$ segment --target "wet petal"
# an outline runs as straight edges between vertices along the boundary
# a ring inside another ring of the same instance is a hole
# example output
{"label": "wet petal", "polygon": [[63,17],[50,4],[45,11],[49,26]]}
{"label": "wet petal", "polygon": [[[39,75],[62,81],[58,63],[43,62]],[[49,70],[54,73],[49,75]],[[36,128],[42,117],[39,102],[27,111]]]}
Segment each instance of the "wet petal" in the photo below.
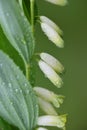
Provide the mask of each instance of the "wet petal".
{"label": "wet petal", "polygon": [[64,46],[64,42],[62,38],[60,36],[55,30],[54,28],[49,25],[45,23],[41,23],[41,27],[43,31],[50,41],[51,41],[57,46],[61,48],[65,47]]}
{"label": "wet petal", "polygon": [[45,16],[40,16],[40,19],[42,23],[45,23],[49,25],[50,26],[61,35],[63,34],[62,30],[60,29],[58,25],[57,25],[51,20]]}
{"label": "wet petal", "polygon": [[53,115],[57,116],[57,112],[56,111],[50,103],[46,101],[41,98],[38,98],[39,105],[42,110],[47,114],[49,115]]}
{"label": "wet petal", "polygon": [[63,82],[59,75],[47,64],[41,60],[39,62],[39,66],[42,71],[45,75],[56,87],[60,88],[63,83]]}
{"label": "wet petal", "polygon": [[44,0],[53,4],[54,4],[62,6],[64,6],[68,3],[67,0]]}
{"label": "wet petal", "polygon": [[41,59],[47,63],[49,65],[57,72],[62,73],[64,69],[63,65],[60,63],[60,61],[56,59],[56,58],[51,55],[47,53],[44,53],[44,52],[40,54]]}
{"label": "wet petal", "polygon": [[40,127],[35,130],[49,130],[43,127]]}
{"label": "wet petal", "polygon": [[63,128],[61,129],[65,128],[66,119],[66,115],[56,116],[47,115],[45,116],[40,116],[38,119],[38,120],[37,124],[43,126],[55,126],[59,128]]}
{"label": "wet petal", "polygon": [[47,89],[40,87],[34,87],[34,92],[35,90],[36,95],[44,100],[48,101],[46,102],[51,102],[55,107],[59,108],[61,106],[59,105],[63,103],[64,96],[55,94],[54,92],[50,91]]}

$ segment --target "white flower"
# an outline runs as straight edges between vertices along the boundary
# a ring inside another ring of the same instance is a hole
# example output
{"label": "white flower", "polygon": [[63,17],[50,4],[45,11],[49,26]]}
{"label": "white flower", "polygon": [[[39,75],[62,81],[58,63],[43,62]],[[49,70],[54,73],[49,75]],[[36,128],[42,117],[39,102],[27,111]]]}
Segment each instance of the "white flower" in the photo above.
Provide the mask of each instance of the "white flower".
{"label": "white flower", "polygon": [[54,4],[62,6],[64,6],[68,3],[67,0],[46,0],[46,1],[51,3]]}
{"label": "white flower", "polygon": [[63,103],[63,100],[64,96],[55,94],[54,92],[50,91],[47,89],[40,87],[35,87],[33,88],[38,97],[41,97],[42,99],[48,101],[46,102],[51,102],[54,106],[58,108],[59,107],[61,106],[59,105]]}
{"label": "white flower", "polygon": [[39,127],[40,125],[43,126],[55,126],[59,128],[63,128],[61,129],[65,128],[66,119],[66,115],[56,116],[47,115],[45,116],[40,116],[38,119],[37,125],[38,123]]}
{"label": "white flower", "polygon": [[37,128],[35,129],[37,130],[48,130],[48,129],[41,127]]}
{"label": "white flower", "polygon": [[47,24],[51,27],[61,35],[63,34],[62,30],[51,20],[45,16],[40,16],[40,19],[42,23],[46,23]]}
{"label": "white flower", "polygon": [[46,101],[41,98],[38,98],[38,102],[40,107],[45,113],[49,115],[53,115],[57,116],[57,113],[53,107],[50,103]]}
{"label": "white flower", "polygon": [[58,61],[60,60],[58,60],[51,55],[47,53],[44,53],[44,52],[40,54],[41,59],[44,61],[49,65],[57,72],[62,73],[64,69],[63,65]]}
{"label": "white flower", "polygon": [[49,65],[44,62],[45,61],[40,60],[39,62],[39,66],[42,71],[45,75],[56,87],[60,88],[63,83],[61,78],[60,77]]}
{"label": "white flower", "polygon": [[61,48],[65,47],[64,46],[64,42],[60,36],[55,29],[46,23],[41,22],[41,27],[43,31],[48,38],[50,40],[57,46]]}

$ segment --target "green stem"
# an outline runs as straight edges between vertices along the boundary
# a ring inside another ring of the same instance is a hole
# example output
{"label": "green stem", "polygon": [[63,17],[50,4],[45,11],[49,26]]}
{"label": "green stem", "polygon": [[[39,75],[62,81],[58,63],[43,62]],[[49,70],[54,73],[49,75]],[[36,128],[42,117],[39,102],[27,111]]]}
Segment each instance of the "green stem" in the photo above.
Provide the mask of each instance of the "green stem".
{"label": "green stem", "polygon": [[30,71],[30,68],[29,64],[25,64],[26,73],[26,77],[29,81],[30,76],[29,78]]}
{"label": "green stem", "polygon": [[[32,33],[34,36],[34,0],[30,0],[30,6],[31,18],[31,23]],[[26,73],[26,77],[29,81],[30,77],[30,65],[29,64],[25,64]]]}
{"label": "green stem", "polygon": [[31,22],[32,32],[34,35],[34,0],[30,0],[30,4],[31,16]]}

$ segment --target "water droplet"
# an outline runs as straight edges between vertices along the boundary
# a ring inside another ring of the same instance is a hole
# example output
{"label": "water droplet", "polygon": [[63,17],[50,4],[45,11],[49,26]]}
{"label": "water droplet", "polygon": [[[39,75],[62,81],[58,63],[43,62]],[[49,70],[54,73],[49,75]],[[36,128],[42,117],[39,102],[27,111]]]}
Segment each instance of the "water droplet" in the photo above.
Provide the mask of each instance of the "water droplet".
{"label": "water droplet", "polygon": [[12,106],[13,104],[13,102],[9,102],[11,103]]}
{"label": "water droplet", "polygon": [[24,14],[25,13],[21,12],[21,16],[24,16]]}
{"label": "water droplet", "polygon": [[26,44],[26,41],[23,39],[21,39],[21,42],[24,44]]}
{"label": "water droplet", "polygon": [[2,84],[4,87],[5,83],[5,82],[3,82]]}
{"label": "water droplet", "polygon": [[16,78],[19,79],[19,75],[18,74]]}
{"label": "water droplet", "polygon": [[4,64],[0,63],[0,67],[4,66],[2,65]]}
{"label": "water droplet", "polygon": [[27,84],[27,83],[25,83],[24,85],[26,88]]}
{"label": "water droplet", "polygon": [[9,82],[8,85],[11,89],[12,85],[11,82],[10,84]]}
{"label": "water droplet", "polygon": [[10,78],[11,82],[13,80],[11,76]]}
{"label": "water droplet", "polygon": [[22,90],[20,90],[20,93],[22,93]]}
{"label": "water droplet", "polygon": [[6,16],[9,16],[9,13],[6,13]]}
{"label": "water droplet", "polygon": [[16,87],[15,91],[18,92],[18,89]]}
{"label": "water droplet", "polygon": [[[26,23],[27,19],[27,18],[24,18],[24,20]],[[25,24],[25,23],[24,23],[24,24]]]}
{"label": "water droplet", "polygon": [[26,90],[26,94],[29,94],[29,90]]}

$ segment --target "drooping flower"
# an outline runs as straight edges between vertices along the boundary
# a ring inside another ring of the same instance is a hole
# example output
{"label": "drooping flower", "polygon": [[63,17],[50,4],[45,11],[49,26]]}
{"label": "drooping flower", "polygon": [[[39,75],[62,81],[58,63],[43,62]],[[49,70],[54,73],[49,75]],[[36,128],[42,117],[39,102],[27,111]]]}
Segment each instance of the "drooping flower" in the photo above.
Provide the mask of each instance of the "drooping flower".
{"label": "drooping flower", "polygon": [[39,60],[39,64],[38,62],[40,68],[45,75],[56,87],[60,88],[63,83],[63,82],[59,75],[47,64],[43,61],[41,60]]}
{"label": "drooping flower", "polygon": [[53,4],[54,4],[62,6],[64,6],[68,3],[67,0],[44,0]]}
{"label": "drooping flower", "polygon": [[59,27],[58,25],[57,25],[51,20],[45,16],[40,16],[40,20],[42,23],[46,23],[47,24],[55,30],[58,34],[62,35],[63,33],[63,32]]}
{"label": "drooping flower", "polygon": [[63,72],[64,68],[62,64],[61,65],[60,61],[55,58],[51,55],[47,53],[43,53],[45,52],[41,53],[40,54],[41,59],[53,68],[56,72],[61,73]]}
{"label": "drooping flower", "polygon": [[48,23],[41,22],[41,27],[43,31],[48,38],[50,40],[57,46],[61,48],[65,47],[64,46],[64,41],[63,40],[54,28],[47,24]]}
{"label": "drooping flower", "polygon": [[55,107],[59,108],[61,106],[59,105],[63,103],[64,96],[55,94],[55,93],[47,89],[40,87],[35,87],[33,88],[37,96],[43,99],[44,100],[48,101],[46,102],[51,102]]}
{"label": "drooping flower", "polygon": [[36,128],[36,130],[47,130],[49,129],[42,127],[38,127],[40,128]]}
{"label": "drooping flower", "polygon": [[57,112],[56,111],[52,105],[53,104],[51,104],[48,102],[39,97],[38,100],[39,105],[40,107],[43,111],[44,112],[49,115],[53,115],[57,116]]}
{"label": "drooping flower", "polygon": [[54,116],[48,115],[44,115],[46,116],[40,116],[38,119],[37,125],[38,124],[40,126],[56,126],[56,127],[64,129],[65,127],[66,119],[66,115]]}

